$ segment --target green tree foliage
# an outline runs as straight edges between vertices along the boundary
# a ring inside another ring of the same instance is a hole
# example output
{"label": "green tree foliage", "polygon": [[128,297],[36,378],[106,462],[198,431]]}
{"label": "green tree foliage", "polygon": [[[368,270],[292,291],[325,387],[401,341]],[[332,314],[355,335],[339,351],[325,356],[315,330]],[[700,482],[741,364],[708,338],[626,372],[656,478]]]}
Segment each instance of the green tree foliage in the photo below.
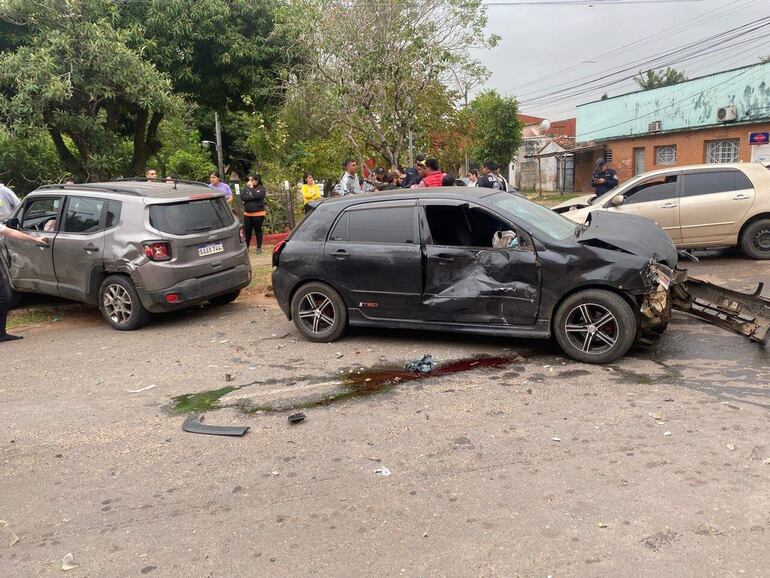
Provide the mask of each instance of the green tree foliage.
{"label": "green tree foliage", "polygon": [[61,182],[69,175],[59,160],[54,146],[48,134],[42,129],[28,131],[24,138],[18,138],[12,135],[5,129],[0,128],[0,181],[13,188],[16,193],[20,195],[26,194],[43,182]]}
{"label": "green tree foliage", "polygon": [[645,72],[639,71],[639,75],[633,79],[643,90],[647,90],[676,84],[688,80],[684,72],[680,72],[673,68],[669,67],[657,71],[650,69]]}
{"label": "green tree foliage", "polygon": [[458,71],[480,68],[468,53],[473,48],[485,48],[495,44],[497,38],[485,34],[486,11],[480,0],[389,0],[385,2],[372,2],[365,0],[296,0],[288,4],[282,15],[282,28],[302,47],[306,62],[296,83],[306,92],[315,91],[324,104],[314,112],[323,116],[327,126],[340,129],[362,157],[366,151],[374,151],[392,165],[397,164],[404,154],[410,130],[427,135],[432,124],[436,122],[436,105],[454,101],[458,94],[450,89]]}
{"label": "green tree foliage", "polygon": [[191,127],[191,120],[180,117],[167,117],[161,123],[158,130],[158,136],[161,146],[159,150],[148,164],[153,166],[159,171],[159,175],[192,180],[207,180],[207,176],[217,168],[212,161],[210,152],[202,148],[200,134],[197,129]]}
{"label": "green tree foliage", "polygon": [[49,133],[62,163],[68,171],[80,179],[103,178],[122,170],[124,139],[133,140],[134,148],[140,143],[147,146],[154,136],[144,130],[139,119],[156,111],[161,113],[179,108],[179,101],[172,95],[170,81],[142,57],[139,50],[131,47],[141,35],[139,28],[117,29],[113,24],[116,14],[116,5],[106,0],[7,0],[4,6],[6,19],[16,25],[14,33],[0,40],[0,46],[7,48],[15,43],[14,50],[4,50],[0,59],[0,115],[13,133],[22,134],[32,128],[45,128]]}
{"label": "green tree foliage", "polygon": [[513,97],[503,97],[493,90],[488,90],[479,94],[469,105],[468,129],[473,141],[471,148],[472,159],[479,163],[489,160],[506,165],[510,162],[521,144],[522,124],[517,118],[518,110],[518,101]]}

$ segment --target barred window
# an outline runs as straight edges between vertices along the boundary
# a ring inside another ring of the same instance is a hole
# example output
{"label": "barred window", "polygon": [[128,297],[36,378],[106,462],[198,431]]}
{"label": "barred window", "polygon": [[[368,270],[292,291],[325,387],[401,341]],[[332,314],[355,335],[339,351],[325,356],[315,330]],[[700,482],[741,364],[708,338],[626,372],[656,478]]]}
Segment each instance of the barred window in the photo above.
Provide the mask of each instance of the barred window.
{"label": "barred window", "polygon": [[723,163],[738,162],[739,158],[739,139],[731,139],[729,140],[706,141],[706,163]]}
{"label": "barred window", "polygon": [[655,165],[672,165],[676,164],[676,145],[668,145],[662,146],[655,147]]}

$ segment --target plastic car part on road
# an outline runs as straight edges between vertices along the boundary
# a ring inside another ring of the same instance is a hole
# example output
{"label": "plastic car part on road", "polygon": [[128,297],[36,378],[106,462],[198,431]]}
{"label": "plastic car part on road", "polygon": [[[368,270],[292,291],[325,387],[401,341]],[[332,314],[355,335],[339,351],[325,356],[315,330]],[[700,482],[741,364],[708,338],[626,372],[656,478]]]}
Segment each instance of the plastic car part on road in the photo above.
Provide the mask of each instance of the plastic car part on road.
{"label": "plastic car part on road", "polygon": [[212,435],[237,436],[243,436],[250,428],[250,426],[214,426],[202,424],[205,415],[190,414],[184,421],[182,428],[185,432]]}

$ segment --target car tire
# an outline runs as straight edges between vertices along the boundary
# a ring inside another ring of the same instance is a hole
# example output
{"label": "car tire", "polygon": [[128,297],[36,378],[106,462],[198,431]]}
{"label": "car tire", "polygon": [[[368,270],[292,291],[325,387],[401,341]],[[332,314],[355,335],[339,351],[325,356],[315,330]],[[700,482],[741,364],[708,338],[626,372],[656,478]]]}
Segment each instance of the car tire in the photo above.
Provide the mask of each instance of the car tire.
{"label": "car tire", "polygon": [[337,340],[346,331],[348,319],[347,309],[340,295],[331,287],[324,283],[312,282],[304,285],[295,292],[291,302],[291,311],[294,324],[306,339],[316,342],[329,342]]}
{"label": "car tire", "polygon": [[99,292],[99,308],[105,320],[115,329],[125,331],[135,330],[147,324],[150,319],[150,313],[144,308],[134,284],[128,277],[121,275],[110,275],[101,284]]}
{"label": "car tire", "polygon": [[744,230],[740,240],[742,251],[748,256],[753,259],[762,260],[770,259],[770,219],[761,219],[752,223]]}
{"label": "car tire", "polygon": [[557,341],[564,352],[572,358],[582,362],[599,364],[612,362],[625,355],[634,343],[637,334],[638,324],[636,316],[630,305],[618,294],[604,290],[592,289],[578,292],[570,296],[559,305],[553,320],[554,333]]}
{"label": "car tire", "polygon": [[219,306],[226,305],[232,302],[237,299],[240,294],[240,289],[226,294],[211,298],[208,300],[211,305]]}

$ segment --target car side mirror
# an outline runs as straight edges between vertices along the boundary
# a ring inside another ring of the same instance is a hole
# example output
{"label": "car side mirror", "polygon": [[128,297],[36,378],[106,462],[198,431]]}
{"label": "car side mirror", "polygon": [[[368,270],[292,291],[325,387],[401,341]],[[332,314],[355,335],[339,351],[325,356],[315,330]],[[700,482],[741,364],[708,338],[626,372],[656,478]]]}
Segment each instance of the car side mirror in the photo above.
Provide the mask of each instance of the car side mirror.
{"label": "car side mirror", "polygon": [[12,229],[18,229],[19,225],[19,219],[14,217],[7,220],[5,223],[6,226]]}
{"label": "car side mirror", "polygon": [[625,196],[623,195],[618,195],[614,197],[613,197],[610,202],[611,206],[617,207],[623,205],[625,201]]}

